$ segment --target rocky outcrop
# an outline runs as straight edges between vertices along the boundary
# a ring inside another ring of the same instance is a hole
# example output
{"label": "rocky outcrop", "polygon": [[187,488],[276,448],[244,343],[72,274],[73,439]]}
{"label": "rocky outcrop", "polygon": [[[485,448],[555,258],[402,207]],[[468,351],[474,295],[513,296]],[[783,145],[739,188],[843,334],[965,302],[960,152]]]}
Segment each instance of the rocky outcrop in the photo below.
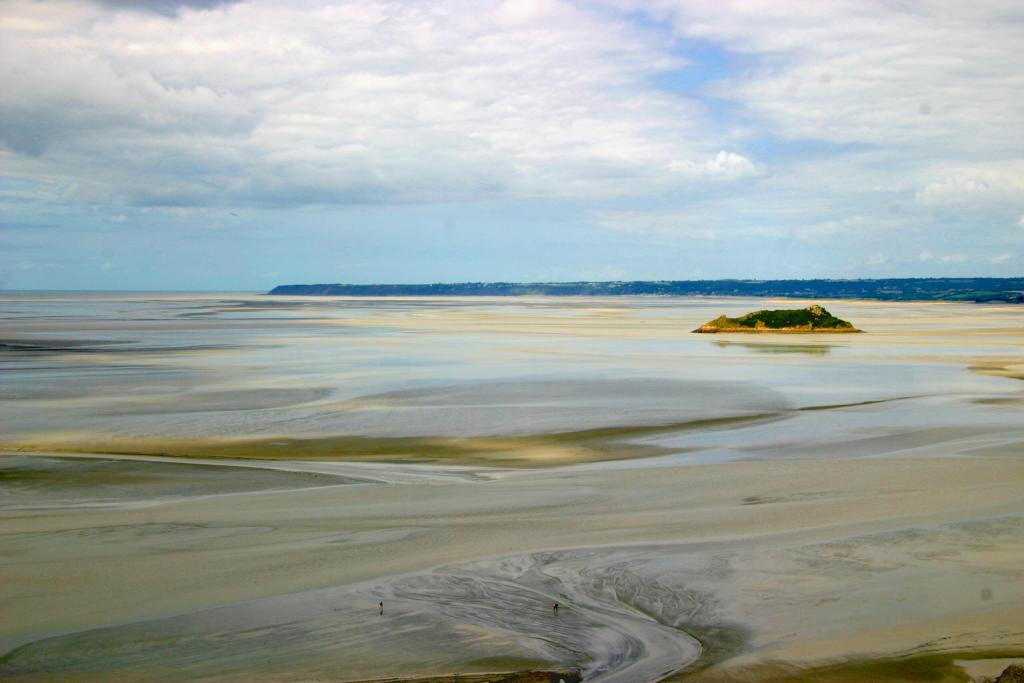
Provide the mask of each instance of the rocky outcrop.
{"label": "rocky outcrop", "polygon": [[1012,664],[1005,669],[995,680],[995,683],[1024,683],[1024,665],[1018,664]]}
{"label": "rocky outcrop", "polygon": [[699,327],[693,332],[702,333],[743,332],[795,332],[799,333],[822,332],[860,332],[850,322],[835,317],[818,304],[804,309],[759,310],[734,319],[723,315]]}

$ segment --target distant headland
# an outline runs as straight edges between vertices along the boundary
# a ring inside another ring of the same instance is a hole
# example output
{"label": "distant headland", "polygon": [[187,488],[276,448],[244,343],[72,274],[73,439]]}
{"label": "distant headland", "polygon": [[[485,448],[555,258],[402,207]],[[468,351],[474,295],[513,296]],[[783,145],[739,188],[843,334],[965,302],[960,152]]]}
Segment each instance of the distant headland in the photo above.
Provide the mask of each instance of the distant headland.
{"label": "distant headland", "polygon": [[861,332],[849,322],[835,317],[818,304],[802,309],[759,310],[736,318],[729,318],[723,315],[699,327],[693,332],[700,333],[740,332],[747,333],[770,332],[803,333],[846,333]]}
{"label": "distant headland", "polygon": [[1024,304],[1024,277],[1018,278],[908,278],[886,279],[688,280],[514,283],[510,282],[479,282],[416,284],[298,284],[280,285],[269,291],[271,295],[367,296],[377,297],[398,296],[620,296],[633,295],[773,297],[825,299],[868,299],[886,301],[920,301],[999,302]]}

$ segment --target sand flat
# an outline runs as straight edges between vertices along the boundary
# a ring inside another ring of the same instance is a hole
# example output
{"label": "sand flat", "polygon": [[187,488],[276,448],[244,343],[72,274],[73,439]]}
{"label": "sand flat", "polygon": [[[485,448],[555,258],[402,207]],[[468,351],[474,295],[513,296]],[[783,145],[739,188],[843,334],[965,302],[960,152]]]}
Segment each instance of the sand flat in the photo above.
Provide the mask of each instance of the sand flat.
{"label": "sand flat", "polygon": [[[11,339],[42,341],[36,350],[0,351],[4,438],[15,477],[0,481],[1,677],[13,680],[349,680],[495,671],[494,661],[519,661],[525,669],[578,668],[594,681],[653,681],[677,672],[705,680],[778,680],[779,671],[846,681],[867,669],[835,669],[844,662],[913,660],[929,670],[953,671],[955,657],[1011,658],[1024,652],[1024,434],[1020,421],[1023,386],[1011,371],[1024,360],[1022,312],[1007,306],[818,301],[867,332],[861,335],[704,338],[687,330],[713,316],[775,306],[772,302],[722,299],[322,300],[215,296],[54,298],[46,304],[74,309],[76,320],[40,313],[38,300],[7,296],[0,300]],[[133,310],[125,325],[110,310]]]}
{"label": "sand flat", "polygon": [[[453,571],[479,557],[535,557],[538,548],[562,549],[560,581],[575,587],[579,571],[600,575],[603,567],[613,567],[643,595],[669,575],[712,600],[708,613],[667,610],[658,620],[688,618],[762,633],[757,656],[826,658],[844,652],[874,652],[889,642],[905,647],[941,636],[949,617],[973,619],[995,637],[1024,614],[1021,570],[1014,563],[1024,544],[1018,483],[1024,475],[1024,464],[1016,459],[904,460],[856,460],[651,468],[625,474],[596,467],[567,484],[557,470],[532,472],[486,482],[342,487],[212,498],[145,509],[92,514],[89,527],[60,517],[7,519],[7,544],[15,533],[20,545],[5,569],[9,592],[41,582],[66,588],[48,597],[8,595],[7,612],[16,615],[17,632],[4,634],[10,643],[33,634],[98,627],[94,596],[104,595],[103,625],[152,620],[155,635],[161,633],[161,614],[208,610],[242,601],[277,600],[268,613],[301,609],[272,596],[339,585],[332,597],[349,619],[373,616],[374,595],[394,595],[395,587],[446,566]],[[127,538],[97,547],[90,529],[129,528],[160,523],[186,528],[158,541]],[[437,612],[451,589],[428,583],[405,607],[440,629],[449,617]],[[372,645],[353,643],[354,647],[410,652],[411,661],[390,658],[395,673],[413,673],[422,644],[406,644],[404,634],[384,631]],[[963,518],[974,520],[978,542],[1003,548],[964,556],[963,541],[941,530]],[[935,619],[927,594],[934,589],[954,591],[963,599],[942,601],[947,614]],[[474,614],[503,609],[508,599],[483,591],[473,604]],[[499,647],[517,654],[533,652],[528,628]],[[986,588],[999,596],[1000,613],[983,619],[993,606],[979,597]],[[461,654],[482,652],[467,645],[436,666],[458,666]],[[905,625],[898,641],[884,627],[897,617]],[[523,598],[540,610],[545,599],[524,589]],[[871,577],[861,589],[851,582],[850,570]],[[906,536],[909,546],[890,554],[889,545]],[[100,652],[96,634],[80,646]],[[950,646],[992,645],[980,642],[949,642]],[[344,586],[361,585],[351,597]],[[807,561],[821,566],[808,574]],[[899,593],[916,586],[917,596]],[[491,627],[510,628],[496,618]],[[566,604],[580,600],[569,591]]]}

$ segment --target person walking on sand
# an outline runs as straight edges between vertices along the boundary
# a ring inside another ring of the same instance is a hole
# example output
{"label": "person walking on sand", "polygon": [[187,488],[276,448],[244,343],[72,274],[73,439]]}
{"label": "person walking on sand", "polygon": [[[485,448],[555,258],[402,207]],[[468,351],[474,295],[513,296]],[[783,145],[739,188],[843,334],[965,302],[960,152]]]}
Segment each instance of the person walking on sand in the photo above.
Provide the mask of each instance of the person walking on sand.
{"label": "person walking on sand", "polygon": [[384,606],[382,601],[380,602],[379,603],[379,611],[380,615],[383,615],[384,611]]}
{"label": "person walking on sand", "polygon": [[555,602],[553,606],[553,611],[555,615],[557,615],[559,610],[559,603]]}

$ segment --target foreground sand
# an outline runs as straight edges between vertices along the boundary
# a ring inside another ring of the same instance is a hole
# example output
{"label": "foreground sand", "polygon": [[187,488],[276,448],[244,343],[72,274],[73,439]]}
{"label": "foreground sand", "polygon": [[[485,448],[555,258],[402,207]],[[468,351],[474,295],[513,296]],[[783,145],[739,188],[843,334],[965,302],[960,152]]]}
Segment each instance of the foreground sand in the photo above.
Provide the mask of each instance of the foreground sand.
{"label": "foreground sand", "polygon": [[[652,680],[688,663],[721,663],[698,680],[727,680],[732,667],[749,677],[781,660],[798,667],[847,658],[942,652],[998,651],[1003,656],[1024,652],[1024,503],[1020,495],[1024,461],[1014,458],[907,458],[648,467],[625,470],[593,466],[517,473],[455,470],[444,475],[386,466],[321,465],[321,470],[390,484],[347,484],[99,509],[84,516],[76,509],[6,515],[5,637],[10,646],[47,634],[90,630],[13,650],[0,669],[12,680],[100,680],[124,680],[144,662],[159,663],[166,681],[202,675],[233,679],[215,665],[227,658],[263,674],[249,680],[280,680],[298,673],[326,672],[338,679],[368,678],[385,669],[399,676],[439,670],[492,670],[488,656],[516,656],[564,666],[573,651],[587,654],[574,662],[592,668],[643,642],[639,670],[609,680]],[[275,659],[230,635],[235,620],[276,643]],[[554,598],[565,604],[560,622],[543,615]],[[200,641],[210,660],[183,656]],[[696,637],[702,647],[688,651],[683,633]],[[382,621],[373,606],[381,598],[389,606]],[[49,653],[62,652],[56,666]]]}

